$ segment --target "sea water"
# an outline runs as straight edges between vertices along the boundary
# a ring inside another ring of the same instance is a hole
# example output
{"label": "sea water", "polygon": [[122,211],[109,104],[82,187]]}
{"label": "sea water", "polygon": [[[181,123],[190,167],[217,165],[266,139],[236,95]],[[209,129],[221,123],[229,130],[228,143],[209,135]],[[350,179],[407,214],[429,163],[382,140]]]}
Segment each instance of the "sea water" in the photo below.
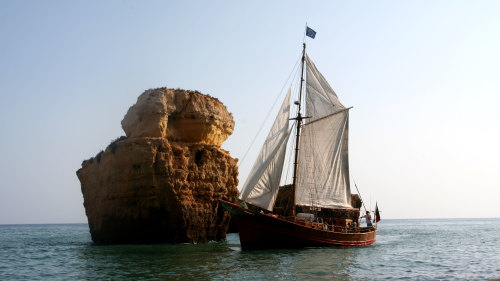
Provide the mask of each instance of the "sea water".
{"label": "sea water", "polygon": [[172,279],[195,280],[387,280],[395,279],[422,280],[483,280],[500,278],[500,219],[439,219],[435,220],[384,220],[379,223],[379,230],[376,243],[362,247],[315,248],[284,250],[241,251],[238,234],[228,234],[226,242],[213,242],[201,244],[161,245],[125,245],[99,246],[92,244],[87,224],[43,225],[0,225],[0,280],[161,280]]}

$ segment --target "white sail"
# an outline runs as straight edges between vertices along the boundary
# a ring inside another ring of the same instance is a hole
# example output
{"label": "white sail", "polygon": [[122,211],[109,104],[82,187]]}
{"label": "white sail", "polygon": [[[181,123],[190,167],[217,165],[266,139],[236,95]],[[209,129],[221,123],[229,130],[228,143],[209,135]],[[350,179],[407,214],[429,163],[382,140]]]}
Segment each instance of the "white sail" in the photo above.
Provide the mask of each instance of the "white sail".
{"label": "white sail", "polygon": [[291,131],[288,130],[290,106],[290,100],[291,90],[289,90],[271,129],[257,159],[256,160],[241,192],[239,198],[249,203],[271,211],[274,205],[278,191],[282,173],[286,149],[286,145]]}
{"label": "white sail", "polygon": [[307,122],[303,126],[299,147],[297,181],[295,192],[296,204],[326,208],[351,208],[351,200],[348,158],[348,111],[341,103],[332,88],[307,55],[306,57],[306,110]]}
{"label": "white sail", "polygon": [[344,110],[308,123],[303,126],[302,135],[300,141],[298,173],[297,184],[295,193],[297,205],[311,206],[325,208],[351,208],[351,199],[349,175],[348,154],[348,109]]}
{"label": "white sail", "polygon": [[323,76],[318,70],[310,58],[306,54],[306,115],[311,118],[306,121],[311,121],[323,117],[345,108],[340,101],[332,88]]}

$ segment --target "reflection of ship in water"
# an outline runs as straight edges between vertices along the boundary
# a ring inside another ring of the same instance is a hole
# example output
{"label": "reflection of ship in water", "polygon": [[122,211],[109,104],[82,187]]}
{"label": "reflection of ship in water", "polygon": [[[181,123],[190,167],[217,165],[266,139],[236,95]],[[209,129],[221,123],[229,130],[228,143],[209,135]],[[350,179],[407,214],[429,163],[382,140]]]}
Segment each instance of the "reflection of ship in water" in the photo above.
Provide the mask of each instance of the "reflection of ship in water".
{"label": "reflection of ship in water", "polygon": [[359,251],[350,247],[343,247],[345,248],[335,249],[328,248],[318,249],[316,248],[309,250],[313,252],[306,251],[301,253],[304,257],[301,259],[295,259],[295,265],[292,266],[295,270],[294,273],[298,280],[319,280],[323,279],[332,280],[353,280],[354,272],[356,270],[353,265],[357,263],[357,259]]}
{"label": "reflection of ship in water", "polygon": [[[360,227],[359,222],[362,200],[357,194],[351,194],[350,186],[348,148],[349,108],[344,107],[329,84],[306,53],[306,43],[303,47],[297,101],[293,104],[297,105],[296,115],[290,119],[290,102],[292,87],[287,93],[278,114],[240,194],[241,203],[221,202],[236,217],[242,249],[281,248],[346,245],[353,246],[367,245],[375,242],[377,230],[375,226]],[[287,149],[294,152],[292,171],[293,176],[291,184],[279,187],[284,168]],[[301,106],[305,101],[305,116],[301,112]],[[293,129],[295,129],[293,140],[289,141]],[[290,120],[294,121],[293,127],[289,129]],[[304,102],[302,98],[303,88],[305,92]]]}
{"label": "reflection of ship in water", "polygon": [[[291,249],[278,249],[258,251],[242,251],[234,256],[238,265],[237,271],[233,272],[228,271],[226,276],[228,280],[249,278],[253,280],[257,279],[270,280],[268,279],[279,280],[352,280],[356,274],[354,273],[360,252],[358,248],[349,247],[335,248],[325,248]],[[229,236],[238,234],[230,234]]]}

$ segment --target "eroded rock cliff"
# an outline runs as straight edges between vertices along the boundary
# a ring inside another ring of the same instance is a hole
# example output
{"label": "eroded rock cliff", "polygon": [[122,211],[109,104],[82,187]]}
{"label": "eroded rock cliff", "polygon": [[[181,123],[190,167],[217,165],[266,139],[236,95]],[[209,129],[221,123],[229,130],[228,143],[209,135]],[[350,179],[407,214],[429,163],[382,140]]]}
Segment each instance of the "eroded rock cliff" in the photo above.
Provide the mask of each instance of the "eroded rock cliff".
{"label": "eroded rock cliff", "polygon": [[230,216],[218,204],[219,199],[234,201],[237,195],[237,160],[232,158],[228,152],[219,147],[233,131],[234,121],[224,105],[218,100],[197,92],[162,88],[146,91],[138,98],[137,103],[130,108],[122,121],[122,127],[127,135],[113,142],[102,152],[88,160],[83,161],[82,166],[77,172],[84,198],[84,204],[89,223],[92,239],[98,244],[123,243],[148,243],[167,242],[171,243],[200,242],[225,239]]}

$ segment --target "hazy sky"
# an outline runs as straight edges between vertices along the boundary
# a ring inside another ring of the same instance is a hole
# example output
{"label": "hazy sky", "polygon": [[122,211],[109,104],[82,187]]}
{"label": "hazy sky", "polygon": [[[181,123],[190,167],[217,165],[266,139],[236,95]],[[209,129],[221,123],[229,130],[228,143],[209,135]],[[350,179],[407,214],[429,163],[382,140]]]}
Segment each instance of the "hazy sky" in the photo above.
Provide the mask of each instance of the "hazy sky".
{"label": "hazy sky", "polygon": [[[178,1],[12,1],[0,1],[0,223],[51,223],[86,222],[80,185],[75,173],[83,160],[92,157],[107,146],[111,140],[124,134],[119,121],[144,90],[164,86],[197,90],[219,98],[233,114],[236,124],[234,133],[223,146],[236,158],[242,157],[300,55],[305,21],[317,32],[317,38],[308,42],[308,53],[346,106],[353,106],[350,116],[350,163],[352,172],[366,202],[378,203],[384,218],[500,217],[500,163],[500,1]],[[240,168],[240,189],[258,152],[257,144]],[[261,143],[267,131],[256,142]]]}

